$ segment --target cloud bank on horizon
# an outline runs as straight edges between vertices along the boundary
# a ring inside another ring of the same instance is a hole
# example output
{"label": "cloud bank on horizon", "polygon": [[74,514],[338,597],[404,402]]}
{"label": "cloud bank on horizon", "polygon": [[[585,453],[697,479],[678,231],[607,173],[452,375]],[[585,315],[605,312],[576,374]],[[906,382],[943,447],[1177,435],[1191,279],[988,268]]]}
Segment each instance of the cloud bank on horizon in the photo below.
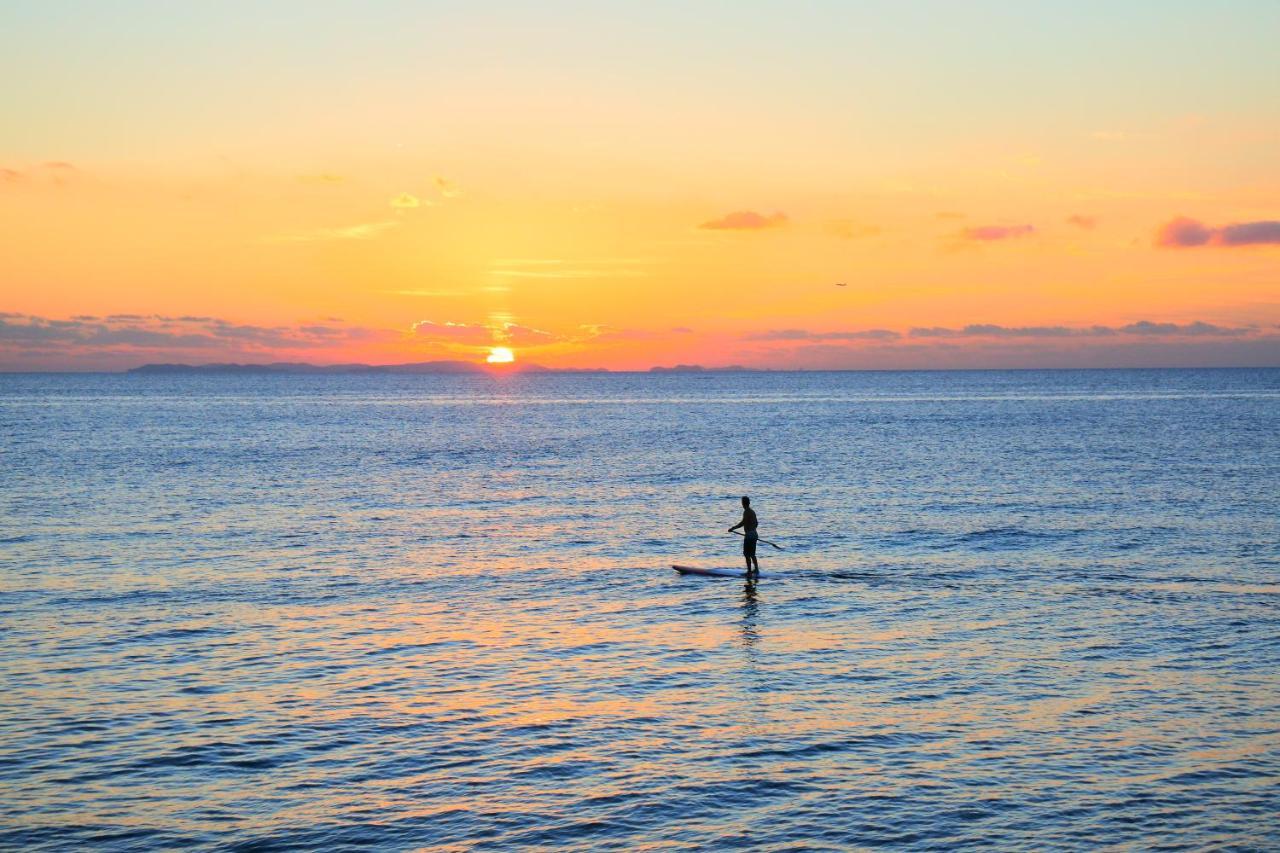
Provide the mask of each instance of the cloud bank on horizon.
{"label": "cloud bank on horizon", "polygon": [[[737,335],[699,334],[685,326],[651,330],[586,325],[556,333],[509,322],[416,321],[407,330],[360,327],[331,317],[319,322],[263,327],[211,317],[123,314],[56,319],[0,312],[0,370],[120,370],[148,363],[265,363],[303,360],[318,364],[353,363],[387,364],[439,359],[479,361],[494,346],[516,347],[531,363],[566,347],[600,352],[612,345],[639,345],[652,354],[663,343],[680,346],[691,364],[709,341],[721,356],[706,364],[713,367],[733,363],[758,368],[803,369],[866,369],[935,367],[1094,366],[1101,355],[1123,366],[1176,366],[1199,354],[1216,366],[1257,365],[1280,353],[1280,326],[1226,326],[1200,321],[1181,323],[1143,320],[1118,326],[1007,326],[983,323],[954,327],[873,328],[846,330],[768,329]],[[632,365],[630,369],[646,369],[661,362],[652,356],[647,364]]]}

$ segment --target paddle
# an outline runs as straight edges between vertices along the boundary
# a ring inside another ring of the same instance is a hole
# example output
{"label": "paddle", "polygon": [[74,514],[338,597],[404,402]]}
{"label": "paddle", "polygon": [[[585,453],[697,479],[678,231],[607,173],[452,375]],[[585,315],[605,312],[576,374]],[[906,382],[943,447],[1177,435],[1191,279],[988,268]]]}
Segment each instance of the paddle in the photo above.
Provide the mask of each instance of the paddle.
{"label": "paddle", "polygon": [[[767,540],[758,539],[759,542],[770,545],[775,548],[779,550],[783,550],[782,546],[776,544]],[[743,532],[735,530],[736,531],[730,531],[737,535],[746,537]]]}

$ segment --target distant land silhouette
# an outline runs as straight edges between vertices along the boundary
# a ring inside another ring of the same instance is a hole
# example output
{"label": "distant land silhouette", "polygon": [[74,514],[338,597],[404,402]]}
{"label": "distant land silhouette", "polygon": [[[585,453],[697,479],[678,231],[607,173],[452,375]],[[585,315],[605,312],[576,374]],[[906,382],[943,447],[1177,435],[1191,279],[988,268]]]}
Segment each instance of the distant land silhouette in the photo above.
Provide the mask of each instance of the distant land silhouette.
{"label": "distant land silhouette", "polygon": [[[153,375],[198,373],[203,374],[488,374],[496,371],[506,373],[609,373],[607,368],[549,368],[534,364],[515,364],[498,366],[455,360],[444,360],[390,365],[373,365],[357,363],[326,365],[317,365],[300,362],[249,363],[215,363],[196,365],[177,363],[152,363],[129,369],[125,373]],[[671,367],[651,367],[648,372],[656,373],[727,372],[758,372],[757,369],[735,365],[726,367],[706,367],[699,365],[679,364]]]}
{"label": "distant land silhouette", "polygon": [[654,366],[650,368],[648,372],[655,373],[682,373],[705,372],[768,372],[764,369],[747,367],[739,365],[733,365],[721,367],[705,367],[701,365],[679,364],[671,367]]}
{"label": "distant land silhouette", "polygon": [[[298,362],[252,363],[216,363],[197,365],[174,363],[159,363],[142,365],[125,372],[145,374],[202,373],[233,373],[338,374],[361,373],[390,374],[481,374],[494,372],[494,366],[462,361],[443,360],[389,365],[372,365],[359,363],[320,365]],[[602,370],[555,370],[532,364],[501,365],[495,369],[505,372],[542,373],[549,372],[606,372]]]}

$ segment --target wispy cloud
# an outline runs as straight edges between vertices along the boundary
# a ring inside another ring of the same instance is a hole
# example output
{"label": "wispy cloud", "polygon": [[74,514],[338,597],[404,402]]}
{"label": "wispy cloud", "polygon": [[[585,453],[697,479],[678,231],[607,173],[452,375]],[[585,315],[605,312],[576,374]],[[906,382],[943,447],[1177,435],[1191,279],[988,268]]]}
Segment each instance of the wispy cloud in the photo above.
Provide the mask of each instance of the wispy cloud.
{"label": "wispy cloud", "polygon": [[494,260],[490,266],[490,274],[506,278],[547,279],[635,278],[648,276],[648,272],[638,267],[649,261],[642,258],[598,258],[573,261],[562,259],[515,258]]}
{"label": "wispy cloud", "polygon": [[417,338],[430,341],[455,343],[482,344],[495,341],[494,331],[489,325],[452,322],[436,322],[428,320],[422,320],[413,324],[412,333]]}
{"label": "wispy cloud", "polygon": [[779,329],[748,334],[745,339],[759,341],[852,341],[865,340],[884,341],[897,340],[903,336],[898,332],[885,329],[872,329],[849,331],[833,331],[817,332],[798,329]]}
{"label": "wispy cloud", "polygon": [[1085,230],[1093,230],[1097,225],[1099,220],[1095,216],[1079,214],[1069,215],[1065,220],[1066,223]]}
{"label": "wispy cloud", "polygon": [[500,341],[517,346],[532,346],[543,345],[555,342],[559,338],[549,332],[515,323],[505,323],[495,331]]}
{"label": "wispy cloud", "polygon": [[391,207],[398,210],[405,210],[417,208],[422,205],[422,201],[417,197],[407,192],[401,192],[390,200]]}
{"label": "wispy cloud", "polygon": [[504,344],[515,346],[538,346],[556,342],[559,338],[552,333],[512,322],[469,323],[448,321],[441,322],[422,320],[413,324],[412,331],[414,336],[421,340],[441,343],[475,345]]}
{"label": "wispy cloud", "polygon": [[267,238],[267,242],[285,243],[296,242],[310,242],[336,240],[368,240],[376,237],[401,224],[393,219],[347,226],[319,228],[286,232]]}
{"label": "wispy cloud", "polygon": [[997,225],[979,226],[963,229],[958,236],[965,240],[983,242],[1001,241],[1026,237],[1034,234],[1036,230],[1034,226],[1027,224],[1019,225]]}
{"label": "wispy cloud", "polygon": [[[614,327],[606,324],[584,324],[578,327],[581,334],[577,336],[577,340],[581,342],[603,343],[623,341],[643,341],[658,340],[668,337],[668,334],[658,330]],[[679,334],[691,333],[691,330],[678,328],[670,330],[670,333]]]}
{"label": "wispy cloud", "polygon": [[701,223],[698,227],[707,230],[759,230],[783,227],[790,221],[784,213],[776,212],[770,215],[765,215],[749,210],[731,212],[721,217]]}
{"label": "wispy cloud", "polygon": [[1121,326],[1094,325],[1085,327],[1051,326],[1033,326],[1011,327],[992,324],[972,324],[961,327],[918,327],[910,329],[908,335],[913,338],[1082,338],[1111,337],[1119,335],[1200,337],[1239,337],[1253,333],[1255,329],[1248,327],[1223,327],[1199,321],[1185,324],[1155,322],[1143,320]]}
{"label": "wispy cloud", "polygon": [[1255,245],[1280,245],[1280,221],[1268,220],[1234,223],[1220,227],[1211,227],[1195,219],[1179,216],[1161,225],[1154,238],[1155,245],[1167,248],[1184,248],[1206,246],[1235,247]]}

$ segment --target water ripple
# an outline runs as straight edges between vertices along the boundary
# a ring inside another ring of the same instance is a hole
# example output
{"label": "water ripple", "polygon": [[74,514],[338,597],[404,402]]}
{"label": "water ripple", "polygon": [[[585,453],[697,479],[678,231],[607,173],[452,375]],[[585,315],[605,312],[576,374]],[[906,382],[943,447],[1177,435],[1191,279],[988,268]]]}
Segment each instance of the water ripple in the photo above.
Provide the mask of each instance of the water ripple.
{"label": "water ripple", "polygon": [[[0,847],[28,849],[867,849],[1269,849],[1280,830],[1280,420],[1280,371],[1090,371],[927,374],[521,377],[504,386],[472,377],[0,377],[6,478],[0,488]],[[755,495],[767,532],[785,548],[760,555],[776,582],[678,578],[668,564],[738,565],[740,541],[724,534],[742,492]]]}

